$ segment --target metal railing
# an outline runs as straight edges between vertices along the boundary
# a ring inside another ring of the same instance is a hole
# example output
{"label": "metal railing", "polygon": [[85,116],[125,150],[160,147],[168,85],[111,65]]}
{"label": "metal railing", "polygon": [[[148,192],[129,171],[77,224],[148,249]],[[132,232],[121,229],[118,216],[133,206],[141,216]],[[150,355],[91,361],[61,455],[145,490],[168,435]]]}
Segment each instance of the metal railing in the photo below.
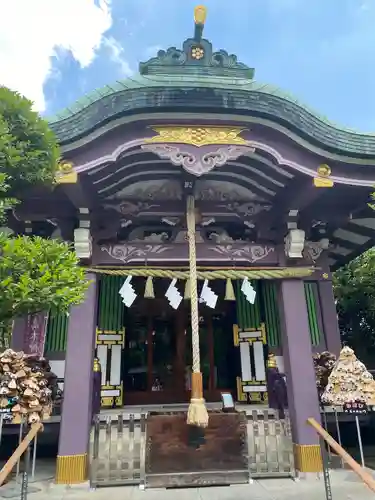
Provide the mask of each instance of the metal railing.
{"label": "metal railing", "polygon": [[281,420],[277,411],[269,409],[263,410],[254,410],[246,412],[247,420],[247,429],[249,472],[251,479],[257,479],[265,477],[295,476],[293,449],[289,416],[285,415],[285,419]]}
{"label": "metal railing", "polygon": [[[100,414],[95,416],[90,443],[91,447],[90,478],[91,488],[130,484],[137,484],[144,486],[149,483],[148,479],[152,473],[146,471],[146,465],[149,461],[150,450],[146,444],[148,419],[146,413],[121,413],[108,415]],[[246,417],[245,428],[247,448],[246,459],[248,472],[243,475],[245,482],[264,477],[295,477],[295,472],[290,424],[288,416],[281,421],[277,412],[270,409],[259,409],[246,411]],[[186,475],[194,473],[186,471]],[[164,437],[168,441],[168,434]]]}
{"label": "metal railing", "polygon": [[121,413],[117,415],[96,415],[94,419],[93,435],[91,441],[91,454],[90,481],[91,487],[133,484],[144,484],[145,477],[146,435],[146,413],[137,414]]}

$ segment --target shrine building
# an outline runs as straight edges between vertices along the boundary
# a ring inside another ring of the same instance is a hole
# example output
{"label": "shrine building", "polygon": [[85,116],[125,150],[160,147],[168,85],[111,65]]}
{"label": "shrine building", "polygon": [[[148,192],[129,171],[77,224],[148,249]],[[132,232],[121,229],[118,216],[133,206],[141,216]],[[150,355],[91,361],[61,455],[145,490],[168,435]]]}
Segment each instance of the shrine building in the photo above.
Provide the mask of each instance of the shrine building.
{"label": "shrine building", "polygon": [[[303,472],[317,468],[319,450],[318,435],[305,424],[309,416],[321,421],[312,357],[313,352],[327,350],[339,354],[340,337],[332,288],[332,272],[375,244],[375,216],[367,204],[375,182],[375,136],[357,133],[334,125],[276,87],[255,81],[255,71],[224,50],[216,50],[203,35],[205,19],[196,17],[193,36],[184,41],[181,48],[172,47],[139,64],[139,75],[110,84],[84,97],[48,121],[60,142],[64,160],[54,192],[34,190],[16,210],[17,217],[9,223],[14,233],[39,235],[71,241],[91,282],[85,301],[66,316],[49,317],[44,351],[55,372],[64,379],[64,397],[58,458],[64,468],[75,465],[84,480],[90,425],[93,356],[98,356],[102,369],[101,409],[189,403],[191,384],[192,350],[189,266],[192,262],[187,239],[187,199],[194,199],[196,264],[198,284],[200,365],[205,399],[208,403],[220,402],[221,392],[231,392],[235,401],[244,405],[267,406],[266,364],[269,353],[275,354],[279,369],[286,377],[296,466]],[[25,349],[25,327],[20,320],[14,327],[13,345]],[[125,297],[119,293],[128,277],[136,297],[125,290]],[[246,277],[250,285],[251,297],[241,290]],[[212,293],[206,300],[202,288],[207,282]],[[173,299],[165,296],[172,283]]]}

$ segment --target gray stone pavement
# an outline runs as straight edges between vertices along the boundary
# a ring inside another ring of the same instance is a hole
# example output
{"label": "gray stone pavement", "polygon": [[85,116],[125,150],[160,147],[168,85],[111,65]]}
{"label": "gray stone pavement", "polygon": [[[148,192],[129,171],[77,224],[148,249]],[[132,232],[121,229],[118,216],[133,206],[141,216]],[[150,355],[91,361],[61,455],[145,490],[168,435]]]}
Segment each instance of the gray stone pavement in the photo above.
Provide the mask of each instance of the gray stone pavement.
{"label": "gray stone pavement", "polygon": [[[268,479],[256,481],[252,484],[244,485],[235,485],[227,487],[214,487],[171,490],[159,489],[151,489],[143,491],[136,487],[101,488],[91,492],[86,484],[70,488],[54,485],[50,482],[35,482],[30,485],[35,492],[29,491],[28,500],[147,500],[175,500],[177,496],[179,500],[326,500],[323,479],[314,477],[304,480],[294,481],[290,479]],[[345,471],[335,471],[331,473],[332,493],[333,500],[375,500],[375,494],[362,484],[353,473]],[[20,498],[19,494],[10,487],[0,488],[0,498]]]}

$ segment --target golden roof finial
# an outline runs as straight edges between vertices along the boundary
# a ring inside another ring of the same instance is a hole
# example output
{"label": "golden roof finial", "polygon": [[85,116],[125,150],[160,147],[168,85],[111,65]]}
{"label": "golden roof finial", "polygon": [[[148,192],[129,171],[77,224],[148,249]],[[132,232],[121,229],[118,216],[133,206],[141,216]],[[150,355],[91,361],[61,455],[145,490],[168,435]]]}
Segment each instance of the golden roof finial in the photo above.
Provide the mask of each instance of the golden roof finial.
{"label": "golden roof finial", "polygon": [[194,12],[194,20],[195,24],[202,25],[206,24],[205,23],[207,13],[207,9],[206,7],[202,5],[199,5],[195,7]]}

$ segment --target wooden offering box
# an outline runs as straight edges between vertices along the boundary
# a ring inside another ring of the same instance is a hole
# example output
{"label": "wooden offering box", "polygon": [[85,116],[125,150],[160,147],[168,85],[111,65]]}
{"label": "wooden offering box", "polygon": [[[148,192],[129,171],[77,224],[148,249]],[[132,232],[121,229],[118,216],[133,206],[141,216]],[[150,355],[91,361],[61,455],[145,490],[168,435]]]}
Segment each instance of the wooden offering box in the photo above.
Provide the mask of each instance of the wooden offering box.
{"label": "wooden offering box", "polygon": [[146,475],[146,486],[151,487],[175,487],[221,485],[237,483],[245,483],[249,481],[246,430],[246,416],[236,412],[230,413],[215,412],[209,414],[209,425],[205,430],[186,425],[186,413],[149,415],[147,426]]}

